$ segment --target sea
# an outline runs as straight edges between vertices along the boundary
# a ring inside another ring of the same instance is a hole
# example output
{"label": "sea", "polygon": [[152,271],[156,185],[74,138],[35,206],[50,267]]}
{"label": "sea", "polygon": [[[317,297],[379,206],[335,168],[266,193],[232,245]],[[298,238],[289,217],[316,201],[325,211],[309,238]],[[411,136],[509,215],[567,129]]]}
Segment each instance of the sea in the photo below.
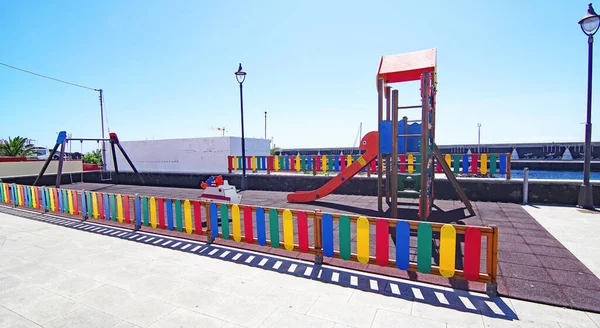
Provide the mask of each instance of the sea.
{"label": "sea", "polygon": [[[529,170],[529,179],[537,179],[560,180],[572,180],[583,181],[583,171],[556,171],[534,170]],[[519,179],[523,179],[523,170],[519,170],[511,169],[511,178]],[[590,172],[590,180],[600,180],[600,172]]]}

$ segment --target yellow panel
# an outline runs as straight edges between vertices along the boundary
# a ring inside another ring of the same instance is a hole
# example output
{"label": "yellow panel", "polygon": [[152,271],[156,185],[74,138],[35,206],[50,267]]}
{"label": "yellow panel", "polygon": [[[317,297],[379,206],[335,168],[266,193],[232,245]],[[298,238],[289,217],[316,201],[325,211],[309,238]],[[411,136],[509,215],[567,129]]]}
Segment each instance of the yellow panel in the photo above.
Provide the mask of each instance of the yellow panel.
{"label": "yellow panel", "polygon": [[357,219],[357,257],[359,262],[364,264],[368,263],[369,259],[369,221],[364,217],[362,216]]}
{"label": "yellow panel", "polygon": [[482,174],[486,174],[487,172],[487,154],[481,154],[480,161],[480,173]]}
{"label": "yellow panel", "polygon": [[240,213],[239,206],[235,203],[232,207],[232,221],[233,233],[233,237],[235,241],[240,242],[241,240],[241,228]]}
{"label": "yellow panel", "polygon": [[68,198],[69,212],[70,214],[74,214],[73,203],[73,194],[72,190],[68,190]]}
{"label": "yellow panel", "polygon": [[185,229],[188,234],[190,234],[193,232],[192,217],[191,209],[191,205],[189,200],[185,200],[184,203],[184,215],[185,225]]}
{"label": "yellow panel", "polygon": [[255,171],[257,167],[257,161],[256,156],[252,156],[251,163],[251,170]]}
{"label": "yellow panel", "polygon": [[157,226],[157,212],[156,199],[153,197],[151,197],[149,201],[150,223],[150,224],[152,228],[156,228]]}
{"label": "yellow panel", "polygon": [[[33,205],[33,208],[37,208],[38,207],[37,205],[37,201],[35,196],[36,192],[35,188],[33,187],[31,188],[31,192],[32,196],[31,197]],[[72,212],[71,214],[73,214]]]}
{"label": "yellow panel", "polygon": [[49,189],[50,199],[51,211],[55,211],[56,208],[54,196],[54,191],[53,189]]}
{"label": "yellow panel", "polygon": [[276,156],[274,158],[274,169],[275,171],[279,171],[279,158],[280,157]]}
{"label": "yellow panel", "polygon": [[[98,211],[97,194],[94,192],[91,193],[92,200],[93,212],[93,216],[94,218],[98,218]],[[52,198],[52,193],[50,193],[50,194]]]}
{"label": "yellow panel", "polygon": [[295,159],[295,169],[296,171],[300,171],[301,167],[300,161],[301,157],[300,156],[296,156]]}
{"label": "yellow panel", "polygon": [[17,195],[18,201],[18,205],[23,205],[23,201],[21,193],[21,187],[19,186],[17,186],[18,190]]}
{"label": "yellow panel", "polygon": [[452,225],[446,224],[441,227],[440,246],[440,272],[442,276],[449,278],[453,276],[455,272],[455,264],[456,234],[456,230]]}
{"label": "yellow panel", "polygon": [[286,249],[286,250],[291,251],[294,249],[294,241],[293,222],[291,210],[287,209],[283,211],[283,219],[284,241],[284,245]]}
{"label": "yellow panel", "polygon": [[237,163],[237,156],[233,156],[233,170],[238,170]]}
{"label": "yellow panel", "polygon": [[364,160],[363,156],[360,156],[357,160],[361,166],[365,166],[367,163],[365,159]]}
{"label": "yellow panel", "polygon": [[350,166],[352,163],[353,159],[351,155],[347,155],[346,159],[347,161],[347,166]]}
{"label": "yellow panel", "polygon": [[[413,164],[414,162],[414,156],[411,154],[409,154],[408,157],[408,164]],[[409,173],[413,173],[414,171],[414,166],[412,165],[408,165],[408,171]]]}
{"label": "yellow panel", "polygon": [[451,168],[452,167],[451,162],[451,155],[449,154],[445,154],[445,160],[448,166],[449,167]]}
{"label": "yellow panel", "polygon": [[123,205],[122,196],[119,194],[116,195],[117,209],[117,216],[118,222],[122,223],[124,220],[123,209]]}
{"label": "yellow panel", "polygon": [[323,155],[322,158],[322,166],[321,164],[322,170],[323,172],[327,172],[328,168],[327,165],[327,156]]}

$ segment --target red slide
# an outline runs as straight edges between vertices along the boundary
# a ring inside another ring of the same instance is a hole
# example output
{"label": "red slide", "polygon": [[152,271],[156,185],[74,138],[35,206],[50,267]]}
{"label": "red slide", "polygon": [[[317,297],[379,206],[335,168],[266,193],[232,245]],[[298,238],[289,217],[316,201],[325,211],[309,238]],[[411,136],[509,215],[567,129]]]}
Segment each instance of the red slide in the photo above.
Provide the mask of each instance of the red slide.
{"label": "red slide", "polygon": [[378,132],[374,131],[366,134],[362,139],[359,149],[366,152],[365,153],[340,173],[321,187],[312,191],[299,191],[287,195],[288,202],[297,203],[306,203],[317,200],[326,196],[333,192],[358,173],[372,161],[376,159],[379,151],[378,138]]}

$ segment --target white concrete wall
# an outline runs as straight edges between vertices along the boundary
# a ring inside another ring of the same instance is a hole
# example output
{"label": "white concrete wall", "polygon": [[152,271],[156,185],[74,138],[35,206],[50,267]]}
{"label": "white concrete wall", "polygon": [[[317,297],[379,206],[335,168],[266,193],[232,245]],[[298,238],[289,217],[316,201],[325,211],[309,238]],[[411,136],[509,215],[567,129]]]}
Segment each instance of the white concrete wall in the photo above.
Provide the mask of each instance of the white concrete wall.
{"label": "white concrete wall", "polygon": [[[12,177],[21,176],[38,175],[46,161],[24,161],[22,162],[0,162],[0,177]],[[63,161],[63,169],[62,173],[70,173],[83,171],[82,161]],[[56,174],[58,169],[58,160],[55,161],[51,161],[45,172],[47,174]]]}
{"label": "white concrete wall", "polygon": [[[122,146],[136,167],[140,172],[166,172],[189,173],[227,173],[227,155],[241,155],[241,137],[215,137],[213,138],[198,138],[132,141],[121,141]],[[252,139],[246,138],[246,155],[269,155],[270,141],[265,139]],[[121,153],[116,149],[119,171],[131,172],[132,170]],[[107,146],[107,170],[114,170],[110,146]]]}

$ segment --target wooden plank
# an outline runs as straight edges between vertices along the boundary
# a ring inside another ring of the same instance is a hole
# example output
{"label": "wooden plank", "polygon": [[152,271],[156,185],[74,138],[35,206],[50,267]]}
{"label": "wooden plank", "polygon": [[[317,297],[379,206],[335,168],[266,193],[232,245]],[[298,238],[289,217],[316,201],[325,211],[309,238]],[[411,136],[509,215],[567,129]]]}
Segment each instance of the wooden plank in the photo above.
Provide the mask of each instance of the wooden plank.
{"label": "wooden plank", "polygon": [[264,208],[260,207],[255,210],[256,220],[257,234],[258,244],[262,246],[266,246],[266,236],[265,215]]}
{"label": "wooden plank", "polygon": [[279,225],[279,220],[278,216],[279,216],[277,209],[271,208],[269,212],[269,216],[270,238],[270,242],[272,247],[275,248],[279,248],[280,246]]}
{"label": "wooden plank", "polygon": [[249,206],[245,206],[243,210],[244,220],[244,241],[247,243],[253,243],[254,241],[253,230],[253,212],[251,207]]}
{"label": "wooden plank", "polygon": [[357,257],[359,262],[365,264],[369,262],[369,226],[370,228],[369,222],[366,218],[361,216],[357,221]]}
{"label": "wooden plank", "polygon": [[460,199],[463,203],[471,215],[474,217],[475,213],[471,203],[457,181],[456,176],[451,172],[449,167],[447,166],[445,161],[442,160],[443,156],[437,145],[434,144],[433,149],[434,154],[435,158],[439,161],[446,176],[456,191]]}
{"label": "wooden plank", "polygon": [[323,252],[324,256],[330,257],[334,257],[333,233],[333,218],[331,214],[327,213],[322,216],[321,222],[322,220],[322,242]]}
{"label": "wooden plank", "polygon": [[430,273],[431,269],[432,255],[432,229],[430,224],[426,222],[419,223],[418,231],[417,250],[417,268],[419,272],[424,273]]}
{"label": "wooden plank", "polygon": [[341,215],[338,222],[339,224],[339,247],[340,257],[344,260],[350,260],[351,256],[351,223],[350,219],[348,215]]}
{"label": "wooden plank", "polygon": [[192,212],[191,205],[190,201],[186,199],[183,203],[184,224],[185,232],[189,234],[193,233]]}
{"label": "wooden plank", "polygon": [[456,230],[452,225],[446,224],[441,228],[440,239],[440,256],[439,254],[440,262],[440,272],[443,277],[449,278],[453,276],[455,272],[455,264],[456,260],[455,256],[456,248]]}
{"label": "wooden plank", "polygon": [[464,259],[463,272],[465,280],[473,281],[477,281],[479,277],[480,266],[481,256],[481,234],[480,230],[474,227],[469,227],[466,231],[464,239]]}
{"label": "wooden plank", "polygon": [[408,222],[404,221],[398,221],[396,225],[396,265],[399,269],[404,270],[408,270],[410,266],[410,226]]}
{"label": "wooden plank", "polygon": [[389,262],[389,225],[387,219],[378,219],[376,223],[376,261],[378,265],[383,266],[387,266]]}
{"label": "wooden plank", "polygon": [[288,251],[292,251],[294,248],[294,240],[293,221],[293,217],[291,211],[287,209],[283,211],[283,224],[284,242],[284,246]]}
{"label": "wooden plank", "polygon": [[236,242],[240,242],[242,238],[241,235],[241,222],[239,206],[237,204],[233,204],[231,210],[232,224],[232,228],[233,238]]}

